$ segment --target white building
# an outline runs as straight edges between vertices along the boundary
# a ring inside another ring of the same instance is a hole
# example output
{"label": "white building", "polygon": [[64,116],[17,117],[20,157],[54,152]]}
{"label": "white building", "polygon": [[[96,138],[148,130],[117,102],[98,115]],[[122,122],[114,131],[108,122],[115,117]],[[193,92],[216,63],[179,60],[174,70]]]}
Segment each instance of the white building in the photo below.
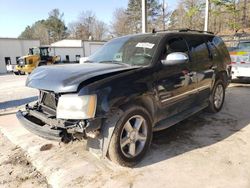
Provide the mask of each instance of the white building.
{"label": "white building", "polygon": [[[87,57],[91,55],[92,54],[106,42],[102,41],[88,41],[68,39],[65,39],[51,44],[50,47],[50,54],[52,55],[56,55],[61,57],[61,61],[68,61],[72,62],[79,61],[80,56],[81,57]],[[23,56],[28,54],[29,48],[35,47],[39,47],[40,45],[40,41],[38,40],[31,40],[11,38],[0,38],[0,73],[5,73],[7,72],[6,65],[9,64],[15,65],[19,57]]]}
{"label": "white building", "polygon": [[87,57],[91,55],[92,54],[106,42],[104,41],[88,41],[69,39],[65,39],[51,44],[50,46],[51,50],[50,52],[52,55],[56,55],[61,57],[61,61],[72,61],[70,62],[79,61],[80,56],[81,57]]}
{"label": "white building", "polygon": [[28,54],[29,48],[34,47],[40,46],[40,41],[38,40],[29,40],[13,38],[0,38],[0,73],[5,73],[7,72],[6,65],[11,63],[12,64],[16,64],[18,58],[20,57]]}

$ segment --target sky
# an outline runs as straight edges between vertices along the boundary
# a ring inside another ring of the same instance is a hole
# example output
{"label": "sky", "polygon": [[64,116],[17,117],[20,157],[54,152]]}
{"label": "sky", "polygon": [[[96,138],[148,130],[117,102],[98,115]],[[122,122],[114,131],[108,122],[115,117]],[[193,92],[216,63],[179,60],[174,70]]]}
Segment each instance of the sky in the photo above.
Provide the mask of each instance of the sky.
{"label": "sky", "polygon": [[[105,23],[110,24],[112,20],[113,13],[116,8],[126,8],[127,6],[128,0],[40,0],[0,0],[0,37],[7,37],[14,38],[18,37],[25,27],[39,20],[48,18],[48,14],[52,9],[57,8],[64,13],[64,20],[66,25],[71,22],[77,20],[81,12],[84,11],[90,10],[95,13],[96,17],[100,20],[104,21]],[[169,4],[170,9],[174,9],[176,5],[177,1],[165,0],[165,2]],[[163,0],[159,0],[160,3]]]}

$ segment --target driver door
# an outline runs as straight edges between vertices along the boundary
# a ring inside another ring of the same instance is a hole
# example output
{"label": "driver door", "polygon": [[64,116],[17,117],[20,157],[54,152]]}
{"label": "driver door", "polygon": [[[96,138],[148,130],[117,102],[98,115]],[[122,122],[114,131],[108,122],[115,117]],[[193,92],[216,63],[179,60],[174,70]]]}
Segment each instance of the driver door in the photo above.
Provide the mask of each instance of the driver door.
{"label": "driver door", "polygon": [[[195,100],[197,94],[196,87],[196,82],[195,73],[191,70],[191,66],[189,60],[188,62],[179,64],[170,65],[166,65],[162,64],[157,72],[157,79],[156,88],[157,94],[159,101],[159,113],[160,115],[159,120],[164,119],[167,117],[174,115],[181,112],[194,106]],[[174,52],[182,52],[188,54],[188,47],[186,42],[183,38],[179,37],[171,37],[166,40],[165,47],[164,51],[161,57],[162,60],[166,59],[167,55]]]}

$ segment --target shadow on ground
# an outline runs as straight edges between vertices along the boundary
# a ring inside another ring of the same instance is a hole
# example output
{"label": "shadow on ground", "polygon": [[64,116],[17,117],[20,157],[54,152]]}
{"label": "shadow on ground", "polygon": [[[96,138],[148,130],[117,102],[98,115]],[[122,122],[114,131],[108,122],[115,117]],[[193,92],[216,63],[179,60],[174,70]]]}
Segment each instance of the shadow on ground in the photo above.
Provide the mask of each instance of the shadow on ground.
{"label": "shadow on ground", "polygon": [[137,167],[141,167],[157,163],[161,161],[166,160],[190,151],[200,148],[206,147],[219,142],[229,137],[239,131],[250,123],[250,117],[248,112],[248,108],[250,105],[250,88],[248,87],[243,88],[240,86],[233,86],[229,88],[226,96],[226,100],[222,111],[216,114],[212,114],[204,112],[199,113],[180,123],[163,131],[157,132],[154,133],[151,147],[149,151],[144,159]]}
{"label": "shadow on ground", "polygon": [[0,103],[0,110],[1,110],[17,107],[23,105],[27,103],[33,102],[33,101],[37,100],[38,97],[36,96],[32,96],[34,97],[30,97],[22,99],[14,100],[3,102]]}

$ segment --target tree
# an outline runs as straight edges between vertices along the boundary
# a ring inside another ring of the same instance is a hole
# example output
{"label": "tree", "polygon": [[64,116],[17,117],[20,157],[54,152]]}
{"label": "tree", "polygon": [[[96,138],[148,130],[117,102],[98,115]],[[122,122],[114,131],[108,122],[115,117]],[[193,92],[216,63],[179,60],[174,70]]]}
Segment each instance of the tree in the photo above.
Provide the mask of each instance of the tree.
{"label": "tree", "polygon": [[33,28],[29,26],[27,26],[24,31],[20,34],[19,38],[30,39],[34,38],[33,37]]}
{"label": "tree", "polygon": [[36,22],[31,26],[27,26],[24,31],[23,31],[19,37],[19,38],[26,39],[39,39],[41,42],[41,44],[49,44],[49,35],[48,31],[46,27],[45,20],[40,20]]}
{"label": "tree", "polygon": [[66,31],[67,29],[62,18],[63,18],[63,13],[60,13],[59,9],[54,9],[50,12],[49,13],[49,17],[45,20],[40,20],[36,22],[31,26],[27,26],[24,31],[20,34],[19,38],[28,39],[40,39],[42,45],[43,44],[49,44],[56,41],[60,40],[66,37],[67,35]]}
{"label": "tree", "polygon": [[115,36],[122,36],[130,33],[131,29],[130,31],[129,24],[128,15],[126,14],[126,10],[122,8],[119,8],[115,10],[113,14],[113,20],[111,24],[112,29],[111,33]]}
{"label": "tree", "polygon": [[[126,8],[126,13],[128,17],[128,21],[130,30],[130,33],[140,33],[141,31],[141,10],[142,6],[141,4],[141,0],[129,0],[127,10]],[[157,24],[158,18],[160,13],[159,12],[161,6],[158,1],[159,0],[147,0],[147,5],[148,25],[148,29],[151,30],[158,27]]]}
{"label": "tree", "polygon": [[52,41],[50,42],[54,42],[62,39],[66,37],[67,35],[66,31],[67,29],[63,20],[64,13],[60,13],[59,9],[53,9],[53,10],[49,12],[49,16],[47,20],[46,21],[46,25],[50,36],[49,36]]}
{"label": "tree", "polygon": [[203,2],[200,0],[181,0],[177,7],[177,9],[173,11],[173,13],[171,16],[170,20],[170,24],[171,28],[177,29],[182,28],[196,29],[201,30],[203,29],[204,21],[204,2]]}
{"label": "tree", "polygon": [[107,27],[105,23],[97,19],[95,15],[92,11],[83,11],[79,16],[78,20],[70,23],[69,26],[69,33],[71,38],[75,38],[84,40],[88,40],[90,38],[97,40],[103,40],[105,37],[106,32],[107,34]]}

